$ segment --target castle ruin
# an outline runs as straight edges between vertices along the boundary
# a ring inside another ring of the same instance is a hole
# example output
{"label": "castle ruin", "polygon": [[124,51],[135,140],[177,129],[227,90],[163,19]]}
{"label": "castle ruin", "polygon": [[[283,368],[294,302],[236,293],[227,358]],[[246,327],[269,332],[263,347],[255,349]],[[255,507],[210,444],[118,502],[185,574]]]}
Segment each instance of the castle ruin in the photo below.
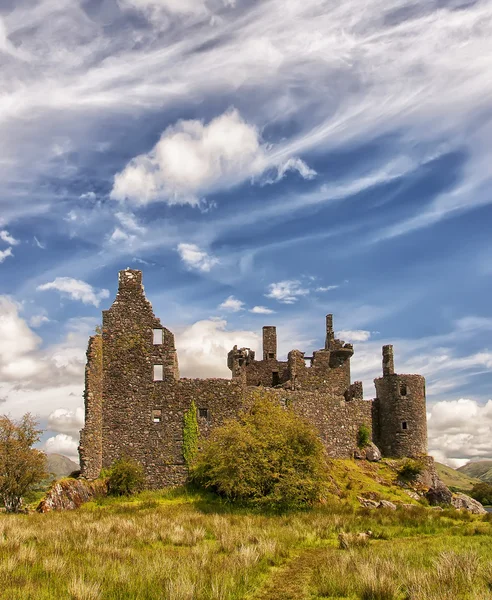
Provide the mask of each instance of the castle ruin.
{"label": "castle ruin", "polygon": [[263,327],[263,355],[259,361],[252,350],[235,346],[229,353],[227,359],[232,375],[231,379],[194,379],[180,378],[173,333],[161,325],[144,293],[141,271],[128,269],[120,272],[118,293],[110,309],[103,311],[102,333],[91,337],[88,344],[85,383],[85,425],[81,432],[79,451],[82,476],[92,480],[121,456],[130,456],[144,465],[149,487],[162,487],[186,481],[187,471],[182,453],[184,414],[195,401],[200,432],[205,438],[213,428],[236,416],[248,403],[259,386],[284,405],[288,405],[316,427],[330,457],[339,458],[352,457],[357,446],[359,428],[364,424],[371,431],[372,439],[385,457],[415,457],[427,454],[425,379],[419,375],[401,375],[394,373],[393,346],[383,346],[383,376],[375,380],[377,398],[364,401],[361,381],[351,383],[350,361],[354,351],[352,345],[335,338],[332,315],[327,315],[325,347],[308,356],[298,350],[290,351],[286,361],[277,360],[276,327]]}

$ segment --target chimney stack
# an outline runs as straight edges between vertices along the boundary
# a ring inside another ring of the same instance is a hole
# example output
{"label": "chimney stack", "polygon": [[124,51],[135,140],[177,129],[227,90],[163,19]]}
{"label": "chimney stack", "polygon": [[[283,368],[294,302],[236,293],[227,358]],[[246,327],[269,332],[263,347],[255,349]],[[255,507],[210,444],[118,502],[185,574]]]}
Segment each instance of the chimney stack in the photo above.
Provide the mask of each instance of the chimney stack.
{"label": "chimney stack", "polygon": [[325,349],[329,350],[331,346],[331,344],[334,340],[333,321],[333,316],[332,314],[328,314],[327,316],[326,314],[326,328]]}
{"label": "chimney stack", "polygon": [[277,358],[277,345],[276,326],[263,326],[263,360],[273,359],[276,360]]}
{"label": "chimney stack", "polygon": [[393,345],[385,345],[382,349],[383,358],[382,362],[383,372],[383,377],[389,375],[393,375],[395,371],[394,370],[394,366]]}

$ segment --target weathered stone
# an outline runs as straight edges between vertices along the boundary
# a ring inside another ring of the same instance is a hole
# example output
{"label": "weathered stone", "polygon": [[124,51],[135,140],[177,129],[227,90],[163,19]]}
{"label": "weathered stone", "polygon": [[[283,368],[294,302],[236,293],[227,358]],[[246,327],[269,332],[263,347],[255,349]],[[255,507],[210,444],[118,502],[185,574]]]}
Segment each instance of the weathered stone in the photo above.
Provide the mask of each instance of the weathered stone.
{"label": "weathered stone", "polygon": [[357,496],[357,499],[362,506],[366,508],[378,508],[380,503],[377,501],[372,500],[368,498]]}
{"label": "weathered stone", "polygon": [[385,500],[381,500],[379,503],[378,508],[384,508],[392,510],[396,510],[396,505],[392,502]]}
{"label": "weathered stone", "polygon": [[382,457],[381,454],[380,450],[378,448],[375,444],[371,442],[369,445],[364,448],[365,454],[366,459],[371,462],[376,462],[380,461]]}
{"label": "weathered stone", "polygon": [[366,454],[365,449],[357,447],[354,451],[354,458],[357,460],[362,460],[366,459]]}
{"label": "weathered stone", "polygon": [[451,491],[440,481],[436,486],[428,490],[425,496],[431,505],[444,505],[451,506],[452,495]]}
{"label": "weathered stone", "polygon": [[469,496],[462,493],[457,493],[452,496],[451,503],[454,507],[461,510],[465,510],[474,514],[486,514],[487,512],[481,503],[474,499]]}
{"label": "weathered stone", "polygon": [[412,490],[408,489],[403,489],[403,492],[413,499],[418,501],[421,498],[419,494],[416,492]]}
{"label": "weathered stone", "polygon": [[[258,388],[284,406],[289,406],[316,427],[330,458],[349,458],[355,454],[360,426],[366,426],[386,457],[426,452],[424,382],[419,375],[397,375],[389,368],[391,356],[385,349],[383,377],[375,381],[379,397],[373,401],[364,401],[361,382],[351,382],[350,361],[354,351],[352,345],[335,338],[332,315],[327,315],[325,346],[308,357],[300,350],[292,350],[285,361],[278,360],[275,326],[264,327],[262,360],[256,360],[253,350],[235,347],[228,354],[227,363],[232,372],[232,379],[180,379],[173,333],[161,325],[144,293],[141,271],[128,269],[119,273],[118,293],[111,309],[103,311],[102,333],[91,338],[87,354],[85,403],[86,418],[79,449],[83,476],[91,480],[121,456],[131,456],[145,467],[148,487],[160,487],[182,483],[187,479],[187,471],[182,452],[183,440],[183,418],[193,401],[197,407],[200,433],[205,439],[213,429],[233,417],[250,404]],[[410,429],[402,431],[401,418],[405,419]],[[370,450],[372,456],[377,456],[376,450]]]}
{"label": "weathered stone", "polygon": [[64,479],[54,483],[36,509],[39,512],[44,513],[55,510],[73,510],[79,507],[84,503],[95,498],[107,495],[107,482],[104,480],[98,480],[90,482],[80,479]]}

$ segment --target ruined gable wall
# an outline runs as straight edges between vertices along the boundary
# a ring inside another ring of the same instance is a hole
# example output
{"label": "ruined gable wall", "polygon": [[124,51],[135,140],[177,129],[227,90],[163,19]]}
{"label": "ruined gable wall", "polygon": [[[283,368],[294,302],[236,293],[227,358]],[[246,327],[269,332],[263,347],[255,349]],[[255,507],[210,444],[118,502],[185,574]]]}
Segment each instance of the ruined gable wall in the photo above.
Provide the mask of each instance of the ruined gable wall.
{"label": "ruined gable wall", "polygon": [[[102,431],[103,467],[110,467],[114,460],[126,455],[136,459],[144,465],[149,483],[152,487],[158,480],[163,486],[173,482],[175,472],[181,472],[183,468],[176,459],[176,422],[179,418],[178,397],[176,393],[176,379],[178,375],[177,361],[173,334],[163,327],[153,313],[151,305],[145,297],[141,283],[141,272],[128,270],[120,273],[119,290],[115,301],[109,310],[103,312],[103,394],[104,402]],[[154,423],[152,412],[157,404],[166,408],[161,423]],[[163,329],[162,344],[153,344],[153,328]],[[163,381],[154,381],[154,368],[155,364],[163,366]]]}
{"label": "ruined gable wall", "polygon": [[101,335],[90,336],[86,356],[84,401],[85,405],[85,424],[80,433],[79,454],[80,459],[81,475],[89,479],[94,479],[98,477],[102,466],[102,400],[103,372],[102,339]]}
{"label": "ruined gable wall", "polygon": [[246,367],[246,381],[248,386],[256,386],[260,385],[266,387],[272,387],[275,378],[277,377],[274,373],[278,374],[278,380],[278,384],[285,384],[289,379],[289,370],[288,363],[276,360],[277,359],[266,359],[268,360],[254,361],[250,362]]}

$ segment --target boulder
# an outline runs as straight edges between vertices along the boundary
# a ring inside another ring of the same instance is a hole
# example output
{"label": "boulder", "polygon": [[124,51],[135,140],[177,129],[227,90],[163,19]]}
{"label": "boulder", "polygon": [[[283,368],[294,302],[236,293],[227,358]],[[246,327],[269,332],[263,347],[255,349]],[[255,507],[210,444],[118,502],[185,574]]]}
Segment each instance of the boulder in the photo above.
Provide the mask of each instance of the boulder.
{"label": "boulder", "polygon": [[427,492],[425,496],[431,505],[445,505],[450,506],[452,498],[452,493],[440,480],[435,487],[431,487]]}
{"label": "boulder", "polygon": [[54,482],[44,498],[37,507],[38,512],[45,513],[54,510],[74,510],[86,502],[107,494],[107,480],[102,480],[88,481],[81,479],[63,479]]}
{"label": "boulder", "polygon": [[381,500],[378,505],[378,508],[384,508],[392,510],[396,510],[396,505],[392,502],[385,500]]}
{"label": "boulder", "polygon": [[365,453],[365,457],[368,461],[373,462],[377,462],[381,460],[382,456],[380,451],[377,446],[373,443],[371,441],[364,449]]}
{"label": "boulder", "polygon": [[417,501],[421,500],[420,499],[420,495],[416,492],[413,490],[407,489],[403,489],[404,494],[405,493],[411,498]]}
{"label": "boulder", "polygon": [[451,504],[458,509],[466,510],[474,514],[487,514],[487,512],[481,503],[474,499],[469,496],[462,493],[457,493],[453,495],[451,500]]}

